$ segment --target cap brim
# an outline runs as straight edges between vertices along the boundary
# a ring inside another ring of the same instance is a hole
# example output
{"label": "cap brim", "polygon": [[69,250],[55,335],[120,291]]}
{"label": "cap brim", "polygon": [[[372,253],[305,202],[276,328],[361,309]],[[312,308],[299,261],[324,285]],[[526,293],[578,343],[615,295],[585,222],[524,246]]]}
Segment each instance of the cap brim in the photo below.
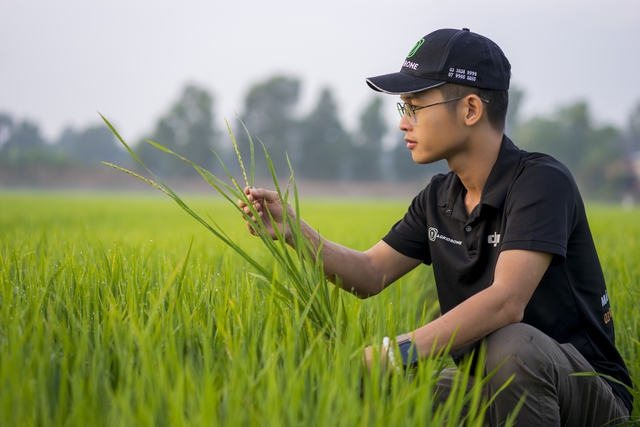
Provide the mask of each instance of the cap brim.
{"label": "cap brim", "polygon": [[398,94],[413,93],[439,86],[445,83],[445,81],[427,79],[400,72],[367,78],[366,82],[373,90],[389,94]]}

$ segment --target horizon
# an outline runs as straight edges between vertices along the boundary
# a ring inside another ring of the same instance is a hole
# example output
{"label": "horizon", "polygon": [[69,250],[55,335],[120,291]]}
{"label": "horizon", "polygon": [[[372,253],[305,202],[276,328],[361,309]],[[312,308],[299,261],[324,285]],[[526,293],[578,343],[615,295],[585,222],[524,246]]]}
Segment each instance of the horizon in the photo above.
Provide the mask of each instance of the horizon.
{"label": "horizon", "polygon": [[[127,141],[134,141],[151,131],[158,118],[170,107],[184,85],[193,82],[209,90],[215,97],[216,126],[222,127],[223,118],[231,119],[244,108],[244,97],[250,86],[280,73],[301,79],[300,114],[308,111],[315,103],[322,87],[330,87],[336,97],[344,127],[353,132],[360,112],[375,94],[366,86],[365,77],[397,71],[415,40],[440,27],[467,28],[491,38],[502,48],[512,65],[512,86],[525,91],[520,117],[547,116],[559,108],[582,100],[588,103],[595,122],[624,127],[633,108],[640,102],[640,86],[633,84],[636,70],[640,70],[640,56],[633,54],[635,41],[640,40],[640,3],[632,0],[616,0],[609,2],[566,0],[558,4],[549,0],[514,4],[506,0],[489,0],[481,5],[465,0],[449,5],[436,5],[412,0],[392,6],[383,1],[331,1],[318,5],[285,0],[268,2],[250,1],[240,4],[191,0],[183,2],[139,0],[85,3],[79,0],[63,0],[56,2],[6,0],[0,24],[0,53],[4,58],[0,73],[0,111],[20,120],[29,119],[38,124],[46,140],[56,139],[67,125],[77,129],[101,122],[97,110],[114,123]],[[395,125],[395,98],[384,97],[389,125]],[[401,22],[408,16],[426,16],[420,26]]]}

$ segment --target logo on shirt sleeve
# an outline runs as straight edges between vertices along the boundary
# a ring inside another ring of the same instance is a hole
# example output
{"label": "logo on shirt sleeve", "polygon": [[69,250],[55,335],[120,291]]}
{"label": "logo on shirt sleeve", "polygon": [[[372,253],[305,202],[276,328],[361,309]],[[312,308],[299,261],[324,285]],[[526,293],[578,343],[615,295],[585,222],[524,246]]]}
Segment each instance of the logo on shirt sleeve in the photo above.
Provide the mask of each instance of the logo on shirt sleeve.
{"label": "logo on shirt sleeve", "polygon": [[[602,307],[605,307],[609,302],[609,298],[607,290],[605,290],[605,293],[601,296],[600,300]],[[604,315],[604,323],[607,324],[611,321],[612,317],[611,309],[610,307]]]}
{"label": "logo on shirt sleeve", "polygon": [[606,289],[605,292],[601,297],[601,305],[604,307],[609,301],[608,292]]}

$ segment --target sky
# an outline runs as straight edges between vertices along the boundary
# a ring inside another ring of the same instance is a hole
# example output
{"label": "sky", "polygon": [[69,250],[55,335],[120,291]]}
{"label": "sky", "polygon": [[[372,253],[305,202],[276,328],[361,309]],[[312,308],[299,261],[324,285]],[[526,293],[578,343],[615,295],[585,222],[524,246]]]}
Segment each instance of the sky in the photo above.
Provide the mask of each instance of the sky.
{"label": "sky", "polygon": [[[323,86],[334,92],[345,127],[356,130],[360,113],[375,93],[365,84],[366,77],[398,71],[408,51],[423,36],[439,28],[467,28],[488,37],[501,46],[512,66],[512,86],[524,90],[522,116],[551,115],[561,106],[580,100],[587,101],[598,123],[625,127],[631,109],[640,102],[640,0],[443,0],[437,1],[393,0],[339,0],[305,1],[281,0],[206,1],[192,0],[0,0],[0,113],[8,113],[17,120],[29,119],[39,124],[46,139],[56,139],[66,125],[80,129],[100,122],[99,112],[109,119],[129,143],[150,133],[159,117],[169,109],[186,83],[200,84],[215,96],[216,125],[223,130],[225,117],[231,121],[243,110],[245,94],[251,86],[277,74],[298,78],[303,82],[299,115],[303,115],[315,104]],[[385,95],[383,99],[389,114],[390,125],[396,125],[395,96]]]}

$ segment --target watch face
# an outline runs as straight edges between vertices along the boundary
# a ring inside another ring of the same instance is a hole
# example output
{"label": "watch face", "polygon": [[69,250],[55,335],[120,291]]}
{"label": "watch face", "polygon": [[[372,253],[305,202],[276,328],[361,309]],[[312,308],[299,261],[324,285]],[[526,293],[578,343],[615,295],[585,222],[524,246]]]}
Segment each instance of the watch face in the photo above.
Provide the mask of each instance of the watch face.
{"label": "watch face", "polygon": [[399,344],[398,345],[402,359],[403,365],[405,367],[411,367],[415,366],[418,362],[418,351],[412,341],[406,341]]}

